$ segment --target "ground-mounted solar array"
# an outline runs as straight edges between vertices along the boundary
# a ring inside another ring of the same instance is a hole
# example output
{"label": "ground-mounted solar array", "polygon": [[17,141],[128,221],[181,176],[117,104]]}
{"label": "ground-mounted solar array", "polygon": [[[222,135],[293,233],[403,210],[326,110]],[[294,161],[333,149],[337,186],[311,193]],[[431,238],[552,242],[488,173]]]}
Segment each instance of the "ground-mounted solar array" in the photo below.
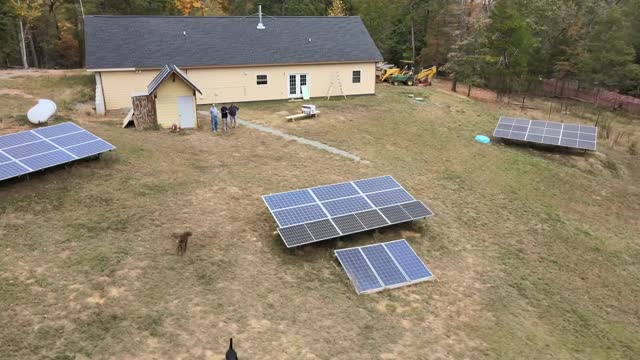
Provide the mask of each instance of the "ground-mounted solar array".
{"label": "ground-mounted solar array", "polygon": [[0,181],[69,162],[99,154],[114,149],[114,146],[71,122],[67,122],[59,124],[0,136]]}
{"label": "ground-mounted solar array", "polygon": [[369,293],[389,288],[393,288],[432,279],[433,275],[421,259],[404,239],[379,244],[336,250],[335,254],[355,287],[358,293]]}
{"label": "ground-mounted solar array", "polygon": [[279,226],[278,231],[288,248],[328,239],[422,218],[433,215],[432,211],[421,202],[415,199],[391,176],[383,176],[373,178],[267,195],[262,197]]}
{"label": "ground-mounted solar array", "polygon": [[492,136],[497,138],[533,142],[543,144],[596,151],[597,145],[597,127],[592,126],[535,120],[505,117],[500,118]]}

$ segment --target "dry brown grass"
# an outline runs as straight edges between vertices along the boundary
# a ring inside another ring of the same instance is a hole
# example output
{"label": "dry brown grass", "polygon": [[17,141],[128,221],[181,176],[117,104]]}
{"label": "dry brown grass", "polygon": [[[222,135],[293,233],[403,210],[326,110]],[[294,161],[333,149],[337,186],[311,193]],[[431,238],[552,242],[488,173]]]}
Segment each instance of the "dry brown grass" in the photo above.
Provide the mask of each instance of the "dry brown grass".
{"label": "dry brown grass", "polygon": [[[0,236],[3,240],[0,274],[0,321],[13,325],[0,330],[0,358],[23,358],[75,356],[95,358],[221,358],[232,335],[243,359],[400,359],[634,357],[640,350],[640,309],[636,300],[640,276],[637,215],[640,211],[639,172],[632,157],[606,148],[603,155],[559,154],[498,144],[480,145],[471,141],[476,133],[490,134],[499,113],[512,109],[468,101],[429,89],[381,87],[378,96],[315,102],[323,113],[319,119],[287,123],[279,112],[296,110],[301,103],[276,102],[241,105],[240,116],[350,151],[371,162],[362,164],[241,127],[228,136],[215,136],[205,130],[175,134],[119,128],[119,118],[103,120],[81,116],[83,126],[117,145],[118,150],[102,159],[47,172],[30,180],[0,184]],[[390,173],[436,212],[435,218],[287,251],[274,232],[276,226],[259,196],[263,194]],[[437,281],[358,297],[332,255],[335,248],[372,243],[406,237],[438,277]],[[580,168],[569,159],[613,159],[629,170],[626,176]],[[176,257],[171,232],[190,229],[194,234],[185,258]],[[406,97],[410,91],[426,98],[421,105]]]}

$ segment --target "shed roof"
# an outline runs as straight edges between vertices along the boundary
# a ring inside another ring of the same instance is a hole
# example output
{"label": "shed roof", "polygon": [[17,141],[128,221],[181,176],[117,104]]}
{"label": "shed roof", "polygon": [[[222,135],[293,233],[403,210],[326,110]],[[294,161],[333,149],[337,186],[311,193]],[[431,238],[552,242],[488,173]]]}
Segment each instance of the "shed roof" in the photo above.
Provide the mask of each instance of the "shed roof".
{"label": "shed roof", "polygon": [[347,62],[375,62],[383,59],[370,36],[360,17],[264,17],[263,22],[267,29],[257,30],[258,19],[254,17],[194,17],[172,16],[85,16],[85,45],[86,65],[87,69],[159,68],[166,64],[175,64],[181,67],[202,67]]}
{"label": "shed roof", "polygon": [[192,81],[174,64],[165,65],[151,82],[148,86],[147,90],[147,94],[153,94],[164,80],[170,76],[171,74],[175,74],[179,77],[193,89],[202,94],[202,93]]}

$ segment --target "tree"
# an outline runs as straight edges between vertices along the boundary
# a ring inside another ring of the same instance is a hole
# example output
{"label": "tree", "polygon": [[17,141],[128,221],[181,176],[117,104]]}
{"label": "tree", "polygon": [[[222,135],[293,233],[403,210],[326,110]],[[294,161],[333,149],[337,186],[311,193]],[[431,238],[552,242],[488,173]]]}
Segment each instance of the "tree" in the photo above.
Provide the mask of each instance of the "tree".
{"label": "tree", "polygon": [[181,14],[185,16],[193,15],[194,12],[199,12],[201,16],[204,16],[205,5],[203,0],[174,0],[174,5]]}
{"label": "tree", "polygon": [[616,6],[611,6],[596,19],[586,45],[587,54],[584,58],[580,71],[582,79],[592,84],[613,88],[618,88],[626,82],[627,74],[630,65],[634,62],[636,54],[632,44],[631,28],[629,22],[623,14],[620,8]]}
{"label": "tree", "polygon": [[35,22],[42,12],[41,4],[36,0],[11,0],[12,9],[16,17],[20,19],[21,23],[23,18],[25,22],[24,26],[25,30],[22,40],[24,43],[26,37],[29,41],[29,47],[31,54],[32,61],[35,67],[39,67],[38,57],[36,51],[36,47],[33,33],[34,33]]}
{"label": "tree", "polygon": [[535,50],[537,44],[533,36],[531,28],[527,20],[514,5],[515,0],[505,0],[498,2],[491,16],[491,24],[489,30],[489,46],[491,58],[493,65],[493,78],[491,83],[496,91],[499,99],[517,89],[529,75],[528,68],[531,55]]}
{"label": "tree", "polygon": [[19,61],[19,51],[15,50],[19,48],[18,29],[18,22],[15,20],[14,15],[10,8],[8,3],[4,2],[0,2],[0,45],[0,66],[9,66],[9,64],[16,63]]}
{"label": "tree", "polygon": [[343,0],[333,0],[331,6],[328,11],[328,16],[347,16],[348,14]]}
{"label": "tree", "polygon": [[470,96],[472,86],[482,84],[484,79],[485,71],[489,62],[489,52],[487,34],[487,21],[483,19],[476,19],[470,23],[465,34],[465,38],[453,46],[452,51],[448,56],[448,60],[443,69],[449,73],[457,81],[465,82],[468,85],[467,96]]}
{"label": "tree", "polygon": [[450,2],[444,6],[436,8],[429,12],[428,23],[425,30],[424,45],[420,53],[420,57],[423,65],[432,65],[443,66],[447,61],[447,57],[456,41],[457,32],[460,25],[460,19],[457,10],[460,4],[457,2]]}

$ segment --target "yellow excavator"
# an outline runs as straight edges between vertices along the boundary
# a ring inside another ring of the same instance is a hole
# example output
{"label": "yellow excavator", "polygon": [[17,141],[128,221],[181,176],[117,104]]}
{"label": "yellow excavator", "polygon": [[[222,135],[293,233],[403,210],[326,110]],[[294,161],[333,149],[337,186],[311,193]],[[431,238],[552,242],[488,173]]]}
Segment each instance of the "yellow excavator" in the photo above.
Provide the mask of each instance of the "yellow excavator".
{"label": "yellow excavator", "polygon": [[381,82],[389,81],[387,80],[392,76],[400,73],[402,69],[395,67],[394,68],[384,69],[379,78]]}
{"label": "yellow excavator", "polygon": [[433,66],[431,67],[423,70],[415,76],[416,83],[420,86],[430,86],[432,78],[436,75],[437,71],[437,66]]}

